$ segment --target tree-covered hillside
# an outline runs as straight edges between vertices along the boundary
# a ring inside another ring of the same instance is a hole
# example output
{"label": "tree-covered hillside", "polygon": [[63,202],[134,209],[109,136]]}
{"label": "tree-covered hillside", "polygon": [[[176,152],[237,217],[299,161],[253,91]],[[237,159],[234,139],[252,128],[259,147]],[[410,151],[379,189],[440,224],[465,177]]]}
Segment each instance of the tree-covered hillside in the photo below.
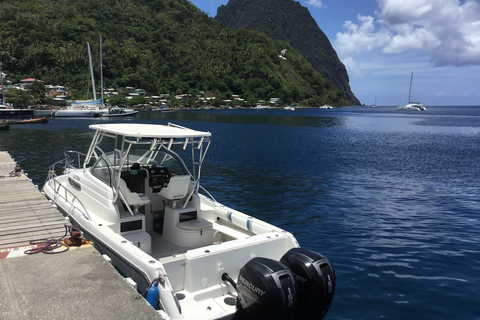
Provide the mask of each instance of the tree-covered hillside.
{"label": "tree-covered hillside", "polygon": [[[233,94],[237,94],[252,103],[274,97],[310,105],[317,105],[324,102],[340,105],[347,104],[344,93],[332,87],[329,81],[323,77],[297,52],[285,42],[269,40],[264,34],[245,30],[233,31],[204,14],[190,2],[185,0],[22,0],[6,1],[0,0],[0,60],[3,64],[3,70],[14,83],[24,78],[39,78],[46,84],[61,84],[82,92],[88,92],[90,75],[86,42],[90,43],[97,81],[100,77],[99,64],[99,35],[103,36],[103,71],[105,86],[113,88],[130,86],[145,89],[150,95],[187,93],[194,94],[209,91],[226,98]],[[282,48],[289,48],[288,60],[279,59],[278,54]]]}
{"label": "tree-covered hillside", "polygon": [[253,30],[265,33],[269,38],[286,41],[309,61],[313,67],[331,82],[334,87],[346,93],[347,100],[352,104],[361,104],[351,90],[349,84],[349,78],[345,67],[339,59],[329,40],[317,24],[306,7],[302,6],[299,1],[289,0],[229,0],[228,4],[219,7],[215,19],[225,25],[235,30],[240,29]]}

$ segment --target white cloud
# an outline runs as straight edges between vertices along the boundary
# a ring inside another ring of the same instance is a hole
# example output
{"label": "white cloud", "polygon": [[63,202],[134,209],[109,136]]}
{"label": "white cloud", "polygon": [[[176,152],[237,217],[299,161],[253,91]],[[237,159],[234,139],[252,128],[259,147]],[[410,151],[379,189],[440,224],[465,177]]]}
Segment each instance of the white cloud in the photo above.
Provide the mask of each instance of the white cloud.
{"label": "white cloud", "polygon": [[308,5],[309,5],[319,8],[325,7],[325,6],[322,2],[321,0],[307,0],[306,3]]}
{"label": "white cloud", "polygon": [[413,50],[417,50],[429,54],[435,66],[447,66],[480,65],[480,4],[475,0],[377,0],[380,9],[376,12],[377,20],[370,16],[358,16],[358,23],[348,21],[344,23],[345,32],[337,34],[335,46],[341,56],[347,56],[357,52],[368,51],[379,48],[385,53],[393,54]]}
{"label": "white cloud", "polygon": [[370,75],[370,72],[367,71],[359,66],[356,61],[354,61],[352,57],[350,57],[343,59],[343,61],[342,61],[345,66],[347,70],[349,75],[356,77],[365,77]]}
{"label": "white cloud", "polygon": [[357,52],[365,51],[369,51],[377,47],[385,46],[390,40],[391,36],[387,30],[383,29],[377,32],[375,32],[374,18],[370,16],[364,16],[358,15],[357,17],[361,24],[357,25],[351,21],[346,21],[343,27],[348,30],[346,33],[336,33],[337,38],[334,45],[341,55],[346,55]]}

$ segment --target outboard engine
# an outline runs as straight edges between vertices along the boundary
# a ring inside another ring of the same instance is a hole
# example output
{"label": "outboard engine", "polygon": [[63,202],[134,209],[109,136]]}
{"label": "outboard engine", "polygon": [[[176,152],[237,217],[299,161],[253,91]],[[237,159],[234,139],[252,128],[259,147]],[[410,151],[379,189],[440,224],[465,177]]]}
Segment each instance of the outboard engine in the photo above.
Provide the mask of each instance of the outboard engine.
{"label": "outboard engine", "polygon": [[296,282],[296,289],[298,301],[295,319],[323,319],[330,307],[332,302],[335,290],[335,275],[334,270],[329,260],[320,254],[314,251],[301,248],[292,248],[281,258],[280,262],[287,266],[293,272]]}
{"label": "outboard engine", "polygon": [[238,294],[237,303],[237,312],[234,319],[244,319],[281,320],[294,319],[296,304],[296,293],[294,276],[288,267],[277,261],[265,258],[255,257],[243,266],[239,273],[236,288]]}

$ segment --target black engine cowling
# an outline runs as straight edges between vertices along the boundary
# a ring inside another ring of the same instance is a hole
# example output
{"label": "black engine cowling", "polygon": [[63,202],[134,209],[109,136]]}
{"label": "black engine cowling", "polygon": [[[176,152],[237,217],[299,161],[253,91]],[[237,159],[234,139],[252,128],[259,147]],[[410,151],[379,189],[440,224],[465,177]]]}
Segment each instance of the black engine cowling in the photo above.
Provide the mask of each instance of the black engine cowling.
{"label": "black engine cowling", "polygon": [[296,298],[296,293],[294,276],[288,267],[277,261],[265,258],[261,258],[257,257],[252,259],[246,264],[242,268],[239,273],[236,289],[238,294],[236,319],[253,319],[271,320],[294,319],[297,299]]}
{"label": "black engine cowling", "polygon": [[323,319],[330,307],[332,302],[335,290],[335,275],[334,270],[329,260],[320,254],[314,251],[301,248],[292,248],[281,258],[280,262],[285,265],[293,272],[296,282],[296,289],[298,301],[297,304],[297,310],[295,319]]}

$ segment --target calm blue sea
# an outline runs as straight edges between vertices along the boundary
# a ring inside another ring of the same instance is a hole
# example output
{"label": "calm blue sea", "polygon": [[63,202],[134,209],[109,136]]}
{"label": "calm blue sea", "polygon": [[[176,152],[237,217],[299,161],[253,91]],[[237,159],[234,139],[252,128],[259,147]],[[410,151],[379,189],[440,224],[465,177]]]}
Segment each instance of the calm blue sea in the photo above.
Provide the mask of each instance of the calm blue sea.
{"label": "calm blue sea", "polygon": [[320,252],[331,260],[337,275],[336,296],[326,319],[480,319],[480,107],[428,107],[426,112],[400,112],[392,107],[351,107],[340,109],[255,110],[187,111],[172,113],[143,112],[135,119],[53,119],[47,124],[12,126],[9,132],[0,132],[0,149],[9,151],[38,186],[42,186],[50,164],[62,158],[62,152],[71,149],[85,152],[92,136],[88,124],[103,122],[174,123],[212,132],[212,142],[203,173],[203,184],[218,201],[279,226],[295,234],[301,246]]}

